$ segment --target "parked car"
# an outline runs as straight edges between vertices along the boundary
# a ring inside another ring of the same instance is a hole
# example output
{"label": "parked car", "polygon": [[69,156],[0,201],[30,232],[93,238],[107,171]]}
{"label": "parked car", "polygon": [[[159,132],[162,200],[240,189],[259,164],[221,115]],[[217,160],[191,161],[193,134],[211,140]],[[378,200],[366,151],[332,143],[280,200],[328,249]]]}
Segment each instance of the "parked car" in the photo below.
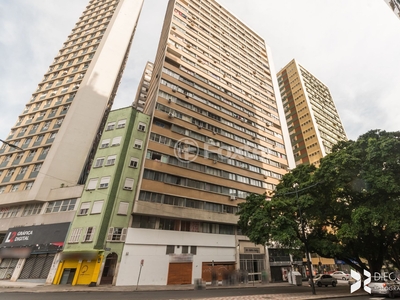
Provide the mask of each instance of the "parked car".
{"label": "parked car", "polygon": [[392,281],[376,280],[372,279],[370,283],[368,285],[369,288],[371,288],[371,296],[390,296],[388,297],[393,298],[396,296],[400,296],[400,283],[396,281]]}
{"label": "parked car", "polygon": [[328,285],[332,285],[334,287],[336,287],[337,283],[337,279],[335,278],[330,275],[324,274],[318,274],[313,278],[314,280],[314,285],[318,285],[316,286],[321,287],[324,285],[326,288]]}
{"label": "parked car", "polygon": [[350,278],[350,274],[348,274],[342,271],[336,271],[330,274],[330,275],[335,278],[338,279],[345,280],[349,280]]}

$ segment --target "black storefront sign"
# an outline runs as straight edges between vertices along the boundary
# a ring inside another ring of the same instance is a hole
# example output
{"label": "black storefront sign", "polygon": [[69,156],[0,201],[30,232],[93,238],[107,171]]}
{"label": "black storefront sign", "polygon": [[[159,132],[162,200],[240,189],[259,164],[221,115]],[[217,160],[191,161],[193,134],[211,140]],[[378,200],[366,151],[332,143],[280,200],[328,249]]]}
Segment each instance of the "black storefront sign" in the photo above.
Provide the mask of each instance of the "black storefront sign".
{"label": "black storefront sign", "polygon": [[10,228],[0,245],[0,258],[26,258],[32,253],[43,253],[56,252],[62,249],[66,235],[68,231],[70,223],[62,223],[33,226],[18,227]]}

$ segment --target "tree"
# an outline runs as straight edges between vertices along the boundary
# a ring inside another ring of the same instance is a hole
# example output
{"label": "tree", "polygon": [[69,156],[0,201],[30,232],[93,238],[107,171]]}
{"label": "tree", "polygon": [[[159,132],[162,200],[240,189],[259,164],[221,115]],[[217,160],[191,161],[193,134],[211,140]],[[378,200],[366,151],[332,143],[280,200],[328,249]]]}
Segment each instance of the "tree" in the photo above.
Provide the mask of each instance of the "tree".
{"label": "tree", "polygon": [[[269,201],[268,195],[252,195],[243,203],[239,205],[239,226],[252,242],[260,243],[277,242],[286,247],[300,248],[307,242],[311,252],[327,257],[342,259],[359,271],[366,269],[372,272],[380,272],[384,259],[389,259],[399,267],[400,239],[400,133],[372,130],[361,136],[355,141],[342,141],[333,147],[332,153],[323,158],[318,169],[311,165],[301,165],[284,176]],[[299,207],[306,232],[306,241],[301,233]],[[297,198],[293,186],[294,182],[299,184]]]}

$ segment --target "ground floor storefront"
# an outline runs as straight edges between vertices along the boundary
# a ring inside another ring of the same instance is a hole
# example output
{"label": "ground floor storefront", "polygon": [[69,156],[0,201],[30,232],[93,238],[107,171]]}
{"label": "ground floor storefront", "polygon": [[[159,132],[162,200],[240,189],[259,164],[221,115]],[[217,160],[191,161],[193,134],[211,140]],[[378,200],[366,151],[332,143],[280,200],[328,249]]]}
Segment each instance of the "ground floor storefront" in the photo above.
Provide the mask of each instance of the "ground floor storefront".
{"label": "ground floor storefront", "polygon": [[59,254],[63,246],[65,237],[69,227],[69,223],[60,223],[56,224],[51,224],[34,226],[18,227],[12,228],[7,232],[3,241],[0,245],[0,280],[23,281],[51,283],[56,271],[59,259]]}

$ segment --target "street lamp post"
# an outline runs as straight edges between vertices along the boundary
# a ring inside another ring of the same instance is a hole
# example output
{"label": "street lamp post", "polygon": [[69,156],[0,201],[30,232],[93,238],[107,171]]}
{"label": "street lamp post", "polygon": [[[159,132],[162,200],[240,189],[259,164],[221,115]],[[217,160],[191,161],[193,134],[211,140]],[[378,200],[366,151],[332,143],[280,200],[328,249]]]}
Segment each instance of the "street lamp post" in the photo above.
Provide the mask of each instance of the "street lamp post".
{"label": "street lamp post", "polygon": [[315,295],[316,294],[315,287],[313,279],[312,269],[309,252],[308,248],[308,244],[303,221],[301,207],[299,203],[298,190],[299,184],[294,182],[293,187],[295,188],[296,194],[296,200],[298,207],[299,212],[301,229],[304,242],[305,249],[307,262],[307,266],[309,271],[310,277],[310,284],[312,289],[312,293]]}

